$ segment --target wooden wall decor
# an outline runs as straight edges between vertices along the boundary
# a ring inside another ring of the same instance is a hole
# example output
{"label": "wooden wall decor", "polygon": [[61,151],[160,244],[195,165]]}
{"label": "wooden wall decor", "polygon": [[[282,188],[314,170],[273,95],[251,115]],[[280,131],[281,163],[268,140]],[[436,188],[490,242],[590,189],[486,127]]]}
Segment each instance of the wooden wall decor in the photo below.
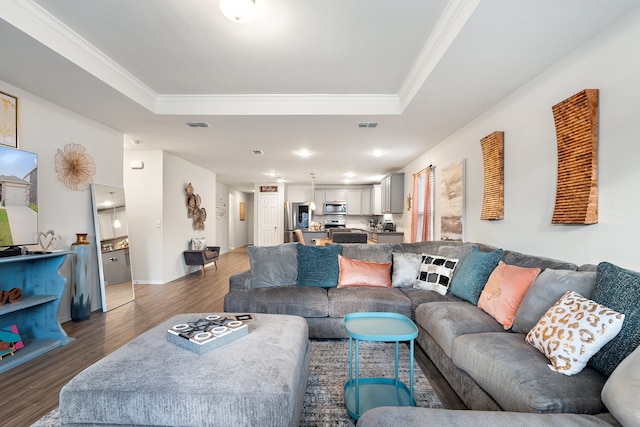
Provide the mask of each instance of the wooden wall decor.
{"label": "wooden wall decor", "polygon": [[484,168],[484,190],[483,203],[481,213],[481,220],[500,220],[504,218],[504,132],[500,131],[495,131],[481,140]]}
{"label": "wooden wall decor", "polygon": [[558,165],[557,188],[555,206],[552,220],[552,224],[594,224],[598,222],[598,189],[597,182],[598,170],[597,166],[598,152],[598,89],[585,89],[552,107],[556,131],[558,150]]}
{"label": "wooden wall decor", "polygon": [[201,199],[200,195],[194,193],[194,189],[191,183],[188,184],[185,189],[186,196],[187,216],[188,218],[192,218],[193,222],[193,230],[205,230],[205,223],[207,216],[206,209],[201,206]]}

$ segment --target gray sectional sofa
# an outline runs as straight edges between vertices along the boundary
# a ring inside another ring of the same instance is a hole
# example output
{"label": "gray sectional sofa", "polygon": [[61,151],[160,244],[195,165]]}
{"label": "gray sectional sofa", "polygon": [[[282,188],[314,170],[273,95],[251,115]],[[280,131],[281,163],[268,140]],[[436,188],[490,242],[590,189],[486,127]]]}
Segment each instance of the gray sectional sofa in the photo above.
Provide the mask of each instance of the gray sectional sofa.
{"label": "gray sectional sofa", "polygon": [[[510,329],[506,330],[503,325],[474,304],[452,295],[411,287],[382,288],[365,286],[345,287],[303,286],[297,280],[310,273],[305,269],[309,259],[298,265],[293,243],[271,248],[250,249],[251,269],[230,277],[229,291],[224,300],[224,311],[285,314],[302,316],[308,320],[310,338],[346,338],[342,318],[349,312],[384,311],[401,313],[413,319],[419,330],[417,344],[427,354],[469,409],[481,411],[512,411],[522,413],[560,413],[597,414],[609,412],[602,399],[601,392],[609,376],[589,364],[577,375],[568,376],[552,371],[544,354],[525,341],[526,333],[566,290],[575,290],[590,299],[600,274],[595,265],[579,266],[570,262],[529,255],[509,250],[500,251],[501,259],[505,264],[540,269],[540,273],[527,292]],[[333,249],[350,259],[379,262],[393,262],[392,274],[395,280],[402,254],[430,254],[459,259],[451,281],[460,283],[463,278],[457,276],[470,252],[497,252],[495,248],[481,244],[432,241],[420,243],[386,244],[345,244]],[[620,360],[638,346],[638,337],[626,338],[627,346]],[[612,417],[606,416],[593,422],[616,423]],[[629,312],[625,321],[637,322],[636,313]],[[637,273],[622,270],[630,275],[633,281]],[[381,411],[381,417],[390,415]],[[640,291],[635,298],[640,299]]]}

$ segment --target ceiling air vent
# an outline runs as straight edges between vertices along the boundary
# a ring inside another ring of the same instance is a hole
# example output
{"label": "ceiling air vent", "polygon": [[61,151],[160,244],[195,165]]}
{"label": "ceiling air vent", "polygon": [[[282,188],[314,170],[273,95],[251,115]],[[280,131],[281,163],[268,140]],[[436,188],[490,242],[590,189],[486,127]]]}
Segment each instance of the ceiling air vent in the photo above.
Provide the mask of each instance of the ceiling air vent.
{"label": "ceiling air vent", "polygon": [[198,128],[207,128],[211,126],[208,123],[204,122],[187,122],[186,124],[191,127]]}
{"label": "ceiling air vent", "polygon": [[264,155],[264,152],[262,150],[256,149],[251,152],[255,155]]}
{"label": "ceiling air vent", "polygon": [[379,122],[358,122],[357,126],[360,128],[376,128],[379,124]]}

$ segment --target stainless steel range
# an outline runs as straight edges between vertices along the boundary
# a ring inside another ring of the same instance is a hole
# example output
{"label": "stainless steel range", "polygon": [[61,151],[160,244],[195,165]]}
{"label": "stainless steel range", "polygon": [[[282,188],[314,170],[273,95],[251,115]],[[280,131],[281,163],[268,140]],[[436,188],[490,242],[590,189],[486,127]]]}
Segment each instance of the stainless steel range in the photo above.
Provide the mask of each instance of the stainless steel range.
{"label": "stainless steel range", "polygon": [[324,220],[324,224],[325,228],[345,228],[346,222],[346,215],[342,214],[328,214],[330,215],[325,215]]}

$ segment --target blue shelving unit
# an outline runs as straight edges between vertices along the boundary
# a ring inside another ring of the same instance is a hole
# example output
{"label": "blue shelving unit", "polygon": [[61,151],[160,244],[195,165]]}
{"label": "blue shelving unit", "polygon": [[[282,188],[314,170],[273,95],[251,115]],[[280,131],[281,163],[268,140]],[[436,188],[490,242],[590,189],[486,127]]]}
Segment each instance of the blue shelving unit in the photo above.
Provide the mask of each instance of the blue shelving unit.
{"label": "blue shelving unit", "polygon": [[66,285],[66,279],[58,272],[69,252],[55,252],[50,254],[34,255],[28,255],[0,258],[0,290],[9,290],[13,288],[20,288],[24,297],[16,303],[6,303],[0,307],[0,328],[16,324],[25,347],[16,351],[13,356],[7,354],[0,362],[0,373],[26,362],[60,346],[65,345],[76,339],[67,336],[58,319],[58,311],[61,297]]}
{"label": "blue shelving unit", "polygon": [[[350,416],[357,420],[366,411],[373,408],[383,406],[416,406],[413,394],[414,368],[414,341],[418,334],[417,326],[406,316],[397,313],[363,312],[347,314],[344,319],[345,328],[349,337],[349,379],[344,386],[344,398],[346,407]],[[395,342],[395,378],[359,378],[359,340],[374,341]],[[399,342],[410,341],[410,382],[409,387],[398,379],[399,347]],[[355,376],[353,370],[354,358],[353,345],[355,339]]]}

